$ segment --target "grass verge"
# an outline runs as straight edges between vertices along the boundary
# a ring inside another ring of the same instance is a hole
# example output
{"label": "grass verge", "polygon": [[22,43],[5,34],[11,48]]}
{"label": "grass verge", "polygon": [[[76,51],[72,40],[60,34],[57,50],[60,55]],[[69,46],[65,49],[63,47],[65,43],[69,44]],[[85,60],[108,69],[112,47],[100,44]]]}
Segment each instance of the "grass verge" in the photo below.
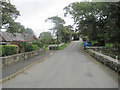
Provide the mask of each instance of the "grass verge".
{"label": "grass verge", "polygon": [[49,47],[45,48],[47,50],[45,51],[49,51]]}
{"label": "grass verge", "polygon": [[59,47],[58,50],[62,50],[66,48],[71,42],[68,42],[64,44]]}

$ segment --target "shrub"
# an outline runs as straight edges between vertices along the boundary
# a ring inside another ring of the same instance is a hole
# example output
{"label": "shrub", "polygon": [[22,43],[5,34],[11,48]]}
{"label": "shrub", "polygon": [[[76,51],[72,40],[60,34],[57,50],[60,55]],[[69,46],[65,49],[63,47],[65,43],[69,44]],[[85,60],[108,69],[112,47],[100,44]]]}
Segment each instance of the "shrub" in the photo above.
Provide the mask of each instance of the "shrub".
{"label": "shrub", "polygon": [[44,48],[46,48],[50,45],[46,44],[45,43]]}
{"label": "shrub", "polygon": [[19,47],[19,51],[20,53],[25,52],[25,49],[28,42],[21,40],[13,40],[15,41],[11,42],[11,44],[16,45]]}
{"label": "shrub", "polygon": [[33,50],[39,50],[40,49],[37,45],[33,45],[32,44]]}
{"label": "shrub", "polygon": [[36,45],[41,48],[43,47],[43,43],[39,41],[32,42],[34,43],[32,44]]}
{"label": "shrub", "polygon": [[61,40],[59,40],[57,41],[56,39],[55,44],[59,43],[58,44],[62,43],[61,42]]}
{"label": "shrub", "polygon": [[53,40],[48,44],[56,44],[55,40]]}
{"label": "shrub", "polygon": [[0,52],[0,56],[6,56],[11,55],[19,53],[18,52],[19,47],[16,45],[0,45],[0,50],[1,48]]}
{"label": "shrub", "polygon": [[41,49],[36,45],[34,45],[30,43],[29,42],[26,46],[25,51],[28,52],[36,50],[37,50]]}
{"label": "shrub", "polygon": [[64,44],[59,47],[57,48],[60,50],[64,50],[62,49],[66,48],[66,44]]}

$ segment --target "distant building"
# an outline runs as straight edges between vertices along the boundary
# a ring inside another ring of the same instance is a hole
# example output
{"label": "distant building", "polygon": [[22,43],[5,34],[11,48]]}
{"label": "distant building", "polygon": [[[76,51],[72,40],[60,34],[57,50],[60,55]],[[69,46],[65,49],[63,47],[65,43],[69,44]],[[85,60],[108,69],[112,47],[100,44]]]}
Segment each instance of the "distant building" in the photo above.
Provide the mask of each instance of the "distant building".
{"label": "distant building", "polygon": [[38,41],[39,40],[35,35],[31,35],[18,33],[12,33],[4,32],[0,32],[0,43],[6,45],[11,43],[12,41],[17,40],[21,40],[31,42]]}

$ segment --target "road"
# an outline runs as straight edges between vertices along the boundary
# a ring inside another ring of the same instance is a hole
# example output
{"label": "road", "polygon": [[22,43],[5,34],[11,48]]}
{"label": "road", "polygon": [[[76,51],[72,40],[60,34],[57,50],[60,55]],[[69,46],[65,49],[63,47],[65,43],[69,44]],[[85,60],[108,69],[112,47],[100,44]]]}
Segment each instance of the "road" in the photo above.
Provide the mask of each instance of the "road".
{"label": "road", "polygon": [[58,51],[52,54],[51,55],[51,56],[42,62],[32,67],[20,74],[18,76],[3,84],[3,88],[118,88],[118,86],[117,77],[115,77],[111,74],[113,73],[111,70],[107,69],[102,65],[97,63],[93,60],[86,56],[81,49],[81,42],[79,41],[73,41],[68,47],[63,50]]}
{"label": "road", "polygon": [[54,51],[48,51],[50,52],[47,51],[45,52],[44,52],[39,55],[32,58],[29,58],[29,59],[18,62],[15,63],[15,64],[7,66],[2,68],[2,72],[1,76],[2,74],[2,79],[3,79],[15,73],[29,65],[30,65],[35,62],[38,61],[43,60],[41,59],[47,56],[49,56],[50,53]]}

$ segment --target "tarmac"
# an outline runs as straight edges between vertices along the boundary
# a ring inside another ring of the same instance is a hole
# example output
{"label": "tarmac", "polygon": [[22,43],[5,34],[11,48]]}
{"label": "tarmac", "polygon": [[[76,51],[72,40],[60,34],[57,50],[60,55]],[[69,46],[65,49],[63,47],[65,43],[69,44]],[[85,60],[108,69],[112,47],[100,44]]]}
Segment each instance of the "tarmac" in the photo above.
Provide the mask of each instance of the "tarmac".
{"label": "tarmac", "polygon": [[3,67],[2,70],[2,80],[0,81],[4,81],[3,82],[7,80],[5,79],[9,79],[15,76],[19,73],[25,70],[26,69],[27,69],[32,66],[36,63],[44,60],[44,58],[46,58],[50,56],[52,52],[55,52],[53,51],[47,51],[39,55],[29,59],[27,59],[23,61],[17,62],[14,64],[7,66]]}

